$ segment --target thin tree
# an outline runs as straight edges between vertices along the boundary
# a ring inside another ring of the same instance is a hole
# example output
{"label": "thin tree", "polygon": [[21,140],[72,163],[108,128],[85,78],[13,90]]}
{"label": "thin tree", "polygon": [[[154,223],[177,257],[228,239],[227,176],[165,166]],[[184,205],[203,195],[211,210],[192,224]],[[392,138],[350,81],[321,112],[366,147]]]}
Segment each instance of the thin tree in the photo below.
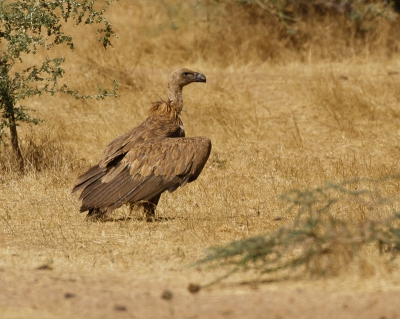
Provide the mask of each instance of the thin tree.
{"label": "thin tree", "polygon": [[[107,19],[103,15],[112,1],[82,0],[22,0],[12,1],[0,0],[0,144],[8,145],[6,141],[10,140],[13,151],[19,163],[19,168],[24,169],[23,157],[20,149],[17,128],[20,122],[38,124],[41,120],[30,116],[30,109],[20,104],[23,99],[48,93],[52,95],[59,93],[69,94],[79,99],[95,98],[102,99],[108,96],[116,96],[117,84],[114,80],[114,90],[106,90],[99,86],[98,93],[93,95],[81,95],[78,91],[70,89],[66,84],[58,85],[59,79],[63,77],[65,70],[61,68],[61,64],[66,60],[62,57],[52,58],[48,57],[36,64],[26,65],[24,58],[28,55],[35,54],[40,47],[50,50],[57,45],[66,45],[73,51],[74,43],[71,35],[64,33],[66,22],[71,21],[76,25],[84,25],[99,24],[97,32],[100,36],[99,40],[105,49],[111,45],[110,38],[116,35]],[[101,8],[96,10],[95,6]]]}

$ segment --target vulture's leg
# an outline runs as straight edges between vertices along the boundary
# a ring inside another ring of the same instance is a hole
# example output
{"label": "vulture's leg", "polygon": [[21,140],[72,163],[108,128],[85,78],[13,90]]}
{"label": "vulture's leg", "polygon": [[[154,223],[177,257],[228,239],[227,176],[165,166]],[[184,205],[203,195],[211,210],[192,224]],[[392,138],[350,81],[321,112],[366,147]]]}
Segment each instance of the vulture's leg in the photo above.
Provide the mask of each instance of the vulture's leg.
{"label": "vulture's leg", "polygon": [[86,220],[93,221],[99,221],[104,222],[108,220],[109,218],[108,213],[107,215],[107,210],[106,208],[100,209],[102,208],[91,208],[88,213],[86,217]]}
{"label": "vulture's leg", "polygon": [[149,222],[153,222],[155,219],[155,210],[160,198],[161,194],[156,195],[156,196],[145,202],[143,202],[144,211],[146,215],[146,221]]}

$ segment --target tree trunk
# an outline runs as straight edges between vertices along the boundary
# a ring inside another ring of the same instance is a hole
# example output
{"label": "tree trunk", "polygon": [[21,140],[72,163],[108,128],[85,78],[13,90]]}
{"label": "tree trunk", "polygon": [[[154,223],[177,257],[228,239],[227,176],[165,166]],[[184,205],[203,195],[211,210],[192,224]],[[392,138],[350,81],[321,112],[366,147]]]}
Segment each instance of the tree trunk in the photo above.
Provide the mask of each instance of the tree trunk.
{"label": "tree trunk", "polygon": [[394,0],[393,3],[395,11],[398,11],[396,12],[400,13],[400,0]]}
{"label": "tree trunk", "polygon": [[15,117],[13,110],[14,108],[13,104],[10,102],[6,104],[6,111],[5,113],[7,114],[10,131],[10,135],[12,148],[18,162],[18,163],[21,170],[22,172],[24,168],[24,162],[21,151],[19,146],[17,128]]}

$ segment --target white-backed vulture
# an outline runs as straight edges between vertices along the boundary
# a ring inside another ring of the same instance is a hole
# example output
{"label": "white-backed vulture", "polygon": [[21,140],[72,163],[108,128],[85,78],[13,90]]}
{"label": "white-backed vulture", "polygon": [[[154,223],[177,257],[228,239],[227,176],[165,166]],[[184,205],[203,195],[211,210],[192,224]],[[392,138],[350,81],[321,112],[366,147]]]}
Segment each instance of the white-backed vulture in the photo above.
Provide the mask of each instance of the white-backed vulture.
{"label": "white-backed vulture", "polygon": [[154,220],[155,210],[162,193],[167,190],[172,193],[179,187],[196,180],[203,168],[209,156],[211,149],[211,141],[205,137],[186,137],[180,115],[183,107],[182,88],[186,85],[195,82],[206,82],[206,78],[203,74],[186,69],[178,69],[170,74],[168,82],[168,100],[155,102],[150,109],[148,118],[141,124],[110,142],[105,149],[99,163],[77,178],[74,184],[73,193],[82,191],[80,197],[82,201],[81,212],[89,211],[87,216],[94,220],[105,220],[110,217],[113,211],[124,204],[142,203],[148,221]]}

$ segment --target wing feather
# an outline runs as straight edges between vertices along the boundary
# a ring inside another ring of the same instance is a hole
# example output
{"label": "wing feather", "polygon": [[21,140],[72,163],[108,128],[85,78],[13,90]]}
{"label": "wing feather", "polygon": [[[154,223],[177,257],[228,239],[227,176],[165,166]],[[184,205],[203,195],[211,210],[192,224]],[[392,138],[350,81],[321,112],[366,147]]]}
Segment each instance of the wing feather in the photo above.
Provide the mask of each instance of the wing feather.
{"label": "wing feather", "polygon": [[172,122],[168,119],[156,116],[148,118],[140,125],[128,132],[118,137],[108,144],[103,153],[102,159],[100,160],[99,167],[105,167],[114,160],[120,156],[125,154],[128,152],[138,144],[155,138],[176,137],[182,136],[182,128],[176,123]]}
{"label": "wing feather", "polygon": [[[203,168],[209,156],[211,149],[211,142],[208,138],[202,137],[195,137],[191,138],[161,138],[149,140],[137,145],[131,149],[116,167],[101,179],[90,185],[82,192],[81,196],[83,200],[81,211],[86,210],[91,207],[107,207],[114,209],[128,202],[135,202],[145,200],[149,200],[155,196],[167,190],[173,191],[177,188],[195,180],[199,175]],[[171,152],[176,155],[170,156]]]}
{"label": "wing feather", "polygon": [[81,211],[84,211],[92,207],[108,207],[116,202],[129,192],[132,188],[130,176],[126,167],[115,179],[110,182],[106,183],[101,183],[101,181],[98,181],[100,184],[85,196],[82,197],[82,204]]}
{"label": "wing feather", "polygon": [[84,189],[89,185],[96,181],[97,180],[102,178],[106,173],[104,170],[97,165],[95,165],[85,173],[78,177],[78,178],[75,182],[73,187],[72,194],[76,193],[80,190]]}
{"label": "wing feather", "polygon": [[102,176],[101,182],[103,183],[107,183],[113,180],[114,179],[126,168],[127,164],[125,161],[121,161],[117,166],[111,168],[103,178]]}

